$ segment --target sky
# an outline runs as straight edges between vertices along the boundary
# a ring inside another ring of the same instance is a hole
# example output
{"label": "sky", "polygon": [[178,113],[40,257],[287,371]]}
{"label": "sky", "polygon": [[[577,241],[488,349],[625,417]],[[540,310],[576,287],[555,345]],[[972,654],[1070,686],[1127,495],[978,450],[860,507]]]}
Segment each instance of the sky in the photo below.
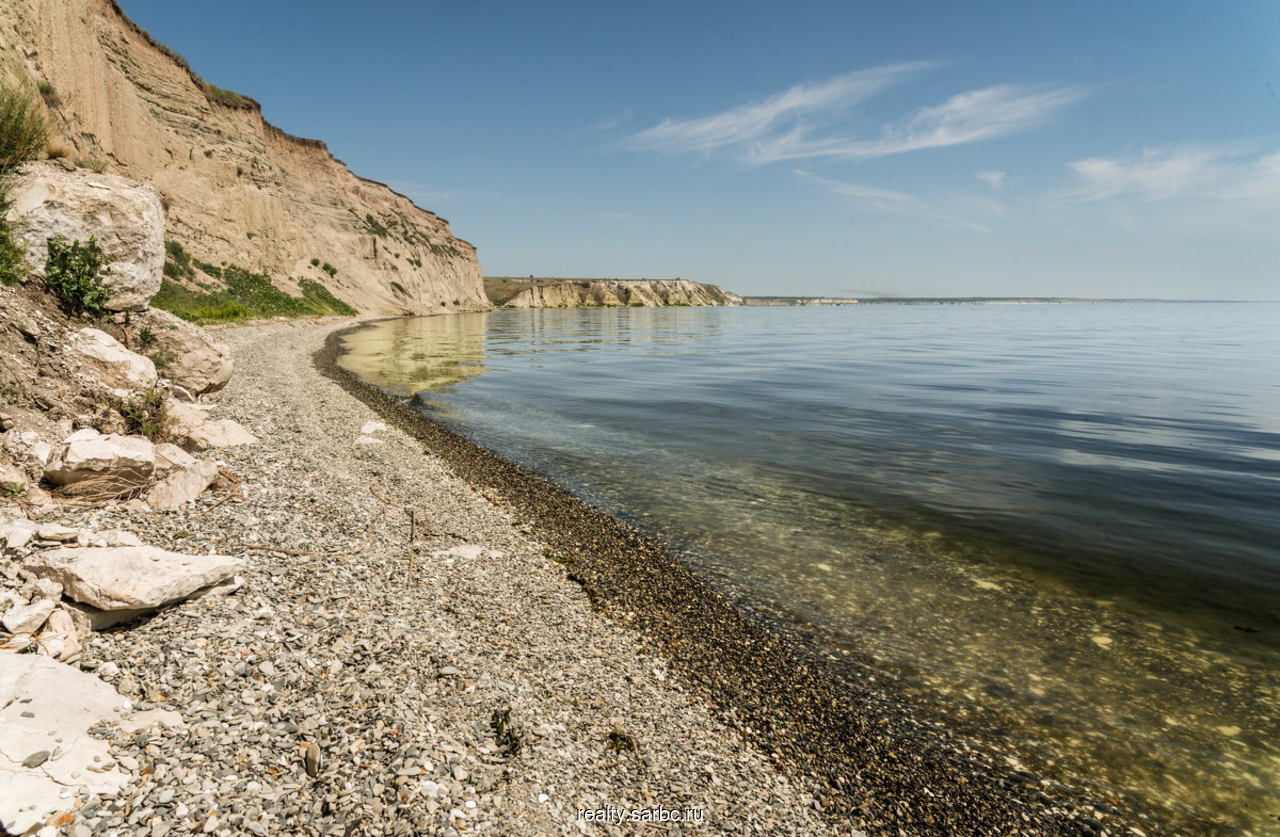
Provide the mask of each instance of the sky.
{"label": "sky", "polygon": [[830,296],[1049,296],[1280,300],[1280,5],[1269,0],[1081,2],[726,2],[410,2],[121,0],[131,18],[179,53],[208,81],[258,99],[268,120],[292,134],[321,139],[359,175],[385,182],[451,221],[455,234],[476,244],[485,275],[695,279],[746,294]]}

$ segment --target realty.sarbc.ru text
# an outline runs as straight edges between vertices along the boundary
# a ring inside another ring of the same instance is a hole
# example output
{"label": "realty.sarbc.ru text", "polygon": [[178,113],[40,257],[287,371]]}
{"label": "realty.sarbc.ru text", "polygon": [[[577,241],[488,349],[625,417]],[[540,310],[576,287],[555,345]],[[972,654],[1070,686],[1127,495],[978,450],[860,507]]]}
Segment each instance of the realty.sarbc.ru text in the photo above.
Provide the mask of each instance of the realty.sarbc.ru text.
{"label": "realty.sarbc.ru text", "polygon": [[601,822],[621,825],[630,822],[668,823],[683,823],[702,824],[705,814],[703,809],[638,808],[634,809],[619,808],[610,805],[601,808],[577,810],[578,819],[591,822]]}

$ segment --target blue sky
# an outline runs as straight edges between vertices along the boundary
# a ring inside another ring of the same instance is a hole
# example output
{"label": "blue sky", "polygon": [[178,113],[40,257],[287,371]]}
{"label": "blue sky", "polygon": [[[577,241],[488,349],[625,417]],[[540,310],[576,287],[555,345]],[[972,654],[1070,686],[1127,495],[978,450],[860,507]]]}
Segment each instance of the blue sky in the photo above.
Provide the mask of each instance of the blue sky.
{"label": "blue sky", "polygon": [[261,100],[267,118],[290,133],[323,139],[358,174],[387,182],[450,220],[457,234],[477,244],[485,274],[692,278],[744,293],[826,295],[1038,295],[1280,299],[1280,5],[1270,2],[798,2],[513,3],[341,2],[122,0],[127,14],[189,60],[205,79]]}

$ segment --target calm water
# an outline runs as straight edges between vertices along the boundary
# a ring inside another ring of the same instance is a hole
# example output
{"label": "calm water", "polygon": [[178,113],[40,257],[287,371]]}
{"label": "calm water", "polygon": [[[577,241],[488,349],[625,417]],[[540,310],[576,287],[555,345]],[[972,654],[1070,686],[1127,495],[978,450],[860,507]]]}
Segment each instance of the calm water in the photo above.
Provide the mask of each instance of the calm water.
{"label": "calm water", "polygon": [[344,364],[392,392],[420,395],[424,413],[681,547],[697,572],[736,601],[803,630],[854,677],[871,668],[898,678],[902,689],[961,727],[1011,750],[1030,768],[1092,788],[1210,817],[1238,834],[1274,833],[1280,805],[1280,306],[1250,303],[528,311],[386,321],[349,336]]}

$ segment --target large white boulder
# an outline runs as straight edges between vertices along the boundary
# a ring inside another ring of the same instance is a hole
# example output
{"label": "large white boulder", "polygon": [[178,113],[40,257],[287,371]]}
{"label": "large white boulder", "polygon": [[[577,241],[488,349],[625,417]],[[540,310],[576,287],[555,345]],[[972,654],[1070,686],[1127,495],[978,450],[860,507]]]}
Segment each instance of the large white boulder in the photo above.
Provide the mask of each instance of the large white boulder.
{"label": "large white boulder", "polygon": [[87,735],[89,727],[107,720],[121,719],[126,702],[112,687],[96,677],[42,655],[0,653],[0,825],[6,833],[25,834],[56,814],[72,810],[89,794],[109,796],[120,792],[130,778],[115,767],[103,768],[114,763],[106,740]]}
{"label": "large white boulder", "polygon": [[44,473],[46,479],[57,485],[68,485],[99,477],[109,478],[122,484],[143,484],[155,470],[154,446],[147,438],[139,436],[104,435],[88,427],[74,433],[54,448]]}
{"label": "large white boulder", "polygon": [[25,561],[24,567],[38,576],[61,582],[67,597],[102,610],[138,609],[155,608],[183,600],[205,587],[218,584],[234,576],[245,562],[234,557],[217,555],[194,556],[171,552],[152,546],[134,547],[97,547],[61,548],[40,552]]}
{"label": "large white boulder", "polygon": [[144,328],[155,343],[147,351],[152,354],[164,353],[169,361],[162,371],[163,377],[197,395],[218,390],[224,387],[231,377],[234,365],[230,350],[223,344],[214,340],[207,331],[166,311],[149,308],[131,316],[136,333],[141,334]]}
{"label": "large white boulder", "polygon": [[206,412],[198,407],[171,400],[165,406],[172,423],[169,428],[170,435],[175,438],[183,449],[189,451],[199,451],[245,444],[254,444],[259,440],[239,423],[229,419],[213,420],[208,418]]}
{"label": "large white boulder", "polygon": [[97,329],[84,328],[72,335],[67,344],[86,365],[93,369],[104,384],[115,389],[132,390],[148,389],[155,386],[157,379],[156,368],[152,360],[130,350],[110,335]]}
{"label": "large white boulder", "polygon": [[111,293],[106,306],[114,310],[142,309],[160,288],[164,259],[165,215],[156,188],[118,175],[94,173],[85,170],[67,171],[56,165],[35,163],[23,166],[11,187],[8,218],[35,274],[43,275],[47,257],[47,239],[55,237],[83,241],[96,238],[108,263],[101,280]]}

